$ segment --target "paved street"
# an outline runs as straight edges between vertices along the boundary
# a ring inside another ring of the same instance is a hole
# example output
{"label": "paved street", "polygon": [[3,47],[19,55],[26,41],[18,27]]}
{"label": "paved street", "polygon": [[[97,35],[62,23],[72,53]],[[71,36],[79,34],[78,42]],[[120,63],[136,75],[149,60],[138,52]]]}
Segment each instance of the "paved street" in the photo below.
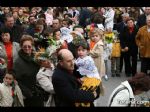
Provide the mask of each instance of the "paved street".
{"label": "paved street", "polygon": [[[100,97],[101,98],[97,99],[97,106],[107,106],[108,101],[109,97],[112,92],[121,82],[126,80],[127,79],[126,75],[125,77],[124,68],[121,74],[121,77],[111,77],[110,74],[111,73],[110,68],[111,70],[110,66],[110,62],[108,63],[109,67],[109,75],[108,73],[109,80],[107,81],[104,80],[106,79],[101,79],[103,80],[103,84],[105,88],[105,95]],[[140,62],[138,62],[138,67],[137,68],[139,72],[140,70]]]}

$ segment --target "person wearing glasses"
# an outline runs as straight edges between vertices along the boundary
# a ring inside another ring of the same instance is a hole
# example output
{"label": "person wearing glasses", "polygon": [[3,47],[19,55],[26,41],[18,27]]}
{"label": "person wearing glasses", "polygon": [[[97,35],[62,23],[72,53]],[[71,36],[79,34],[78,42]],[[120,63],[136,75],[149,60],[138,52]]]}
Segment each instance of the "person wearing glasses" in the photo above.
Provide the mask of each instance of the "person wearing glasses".
{"label": "person wearing glasses", "polygon": [[20,49],[19,43],[15,42],[12,42],[12,38],[11,38],[9,29],[8,28],[4,28],[2,29],[1,30],[1,35],[0,50],[0,83],[3,79],[3,77],[7,69],[8,70],[9,70],[13,68],[13,64],[17,58],[18,56],[18,52]]}
{"label": "person wearing glasses", "polygon": [[32,36],[28,35],[23,35],[20,41],[20,46],[21,48],[18,53],[19,57],[16,60],[14,64],[14,69],[16,73],[16,80],[18,81],[18,85],[19,85],[22,91],[24,98],[24,105],[28,107],[39,107],[44,105],[43,102],[42,97],[41,99],[40,91],[38,91],[37,86],[36,79],[36,75],[38,72],[40,68],[40,65],[35,62],[34,57],[35,53],[34,55],[35,48],[34,47],[34,41]]}

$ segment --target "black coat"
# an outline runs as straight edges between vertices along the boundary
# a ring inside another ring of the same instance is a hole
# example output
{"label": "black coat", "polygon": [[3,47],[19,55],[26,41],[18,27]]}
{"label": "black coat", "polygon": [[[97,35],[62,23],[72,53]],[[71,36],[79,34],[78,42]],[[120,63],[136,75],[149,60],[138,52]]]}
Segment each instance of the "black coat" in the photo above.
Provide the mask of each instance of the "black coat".
{"label": "black coat", "polygon": [[137,21],[137,25],[139,29],[140,28],[145,25],[146,25],[146,16],[147,15],[144,14],[140,15]]}
{"label": "black coat", "polygon": [[134,28],[134,29],[132,33],[129,32],[129,28],[126,26],[125,28],[124,26],[123,33],[122,31],[120,40],[121,48],[124,49],[126,47],[130,48],[129,49],[129,53],[132,54],[138,54],[138,48],[135,41],[136,35],[138,31],[138,29],[135,25]]}
{"label": "black coat", "polygon": [[33,97],[34,94],[37,94],[32,92],[36,92],[36,76],[40,68],[40,66],[36,63],[33,61],[33,55],[31,56],[27,56],[24,52],[23,53],[21,49],[18,54],[19,54],[19,56],[15,62],[13,66],[16,73],[16,80],[17,80],[20,87],[24,96],[27,98]]}
{"label": "black coat", "polygon": [[54,72],[52,77],[52,81],[55,93],[56,93],[56,99],[55,97],[56,106],[65,107],[73,107],[76,101],[77,102],[93,102],[95,98],[94,97],[93,93],[92,93],[88,91],[84,91],[79,89],[81,85],[77,80],[77,79],[73,74],[69,74],[69,72],[68,72],[62,68],[61,67],[57,67]]}

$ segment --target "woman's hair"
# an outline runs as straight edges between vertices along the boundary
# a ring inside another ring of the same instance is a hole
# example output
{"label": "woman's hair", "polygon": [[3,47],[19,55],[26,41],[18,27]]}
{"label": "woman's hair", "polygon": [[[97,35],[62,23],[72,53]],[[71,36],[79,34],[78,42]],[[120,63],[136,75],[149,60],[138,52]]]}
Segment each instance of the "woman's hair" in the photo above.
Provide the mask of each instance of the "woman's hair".
{"label": "woman's hair", "polygon": [[145,91],[149,91],[150,89],[150,76],[149,76],[144,73],[138,73],[136,74],[135,75],[135,76],[128,80],[128,81],[132,88],[133,92],[135,92],[137,90]]}
{"label": "woman's hair", "polygon": [[34,41],[32,36],[28,35],[22,35],[21,39],[20,40],[20,46],[22,46],[25,41],[31,41],[32,45],[34,45]]}
{"label": "woman's hair", "polygon": [[[0,32],[1,38],[2,36],[2,34],[9,33],[10,35],[10,40],[12,43],[11,33],[10,29],[9,29],[5,27],[3,29],[2,27]],[[2,41],[2,38],[1,39],[0,37],[0,41]]]}

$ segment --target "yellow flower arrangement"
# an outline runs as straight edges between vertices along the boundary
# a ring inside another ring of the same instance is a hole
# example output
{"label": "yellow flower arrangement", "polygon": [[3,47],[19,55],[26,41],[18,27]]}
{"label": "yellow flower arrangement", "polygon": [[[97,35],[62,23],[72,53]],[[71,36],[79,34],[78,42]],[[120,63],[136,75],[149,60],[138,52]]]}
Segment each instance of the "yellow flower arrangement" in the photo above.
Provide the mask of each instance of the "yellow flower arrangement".
{"label": "yellow flower arrangement", "polygon": [[105,35],[105,41],[109,43],[112,43],[115,36],[116,35],[112,32],[106,32]]}

